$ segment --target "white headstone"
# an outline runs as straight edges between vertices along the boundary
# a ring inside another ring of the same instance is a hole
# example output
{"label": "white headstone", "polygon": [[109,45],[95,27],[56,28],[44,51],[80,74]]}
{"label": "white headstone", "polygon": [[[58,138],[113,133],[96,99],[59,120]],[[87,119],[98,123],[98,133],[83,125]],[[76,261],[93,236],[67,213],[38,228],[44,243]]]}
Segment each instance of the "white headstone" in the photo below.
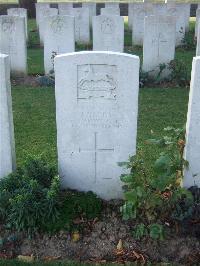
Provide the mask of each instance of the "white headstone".
{"label": "white headstone", "polygon": [[59,15],[70,15],[70,10],[73,9],[73,3],[58,3],[58,9]]}
{"label": "white headstone", "polygon": [[26,74],[27,70],[27,53],[26,44],[25,23],[25,19],[21,17],[15,16],[11,16],[3,15],[1,16],[0,17],[0,53],[9,55],[11,67],[11,71],[13,75],[17,75]]}
{"label": "white headstone", "polygon": [[106,8],[108,7],[104,8],[101,8],[101,15],[115,15],[120,16],[120,9],[118,8],[119,9],[110,7]]}
{"label": "white headstone", "polygon": [[183,40],[185,35],[186,26],[185,11],[184,9],[180,7],[180,4],[170,3],[168,3],[167,6],[167,15],[176,17],[176,46],[182,45]]}
{"label": "white headstone", "polygon": [[154,14],[153,5],[151,4],[145,4],[139,3],[141,4],[134,4],[133,18],[132,21],[132,41],[134,45],[141,45],[143,44],[144,26],[144,20],[145,16],[149,16]]}
{"label": "white headstone", "polygon": [[10,66],[9,57],[6,55],[0,54],[0,178],[4,177],[11,173],[15,168],[15,154],[14,131],[13,122],[12,107],[11,91],[10,78]]}
{"label": "white headstone", "polygon": [[193,59],[192,70],[190,90],[188,110],[186,129],[186,138],[185,155],[185,159],[188,161],[189,165],[185,170],[184,175],[184,183],[183,183],[185,187],[190,187],[195,185],[200,187],[200,133],[199,135],[200,129],[200,57],[194,57]]}
{"label": "white headstone", "polygon": [[82,7],[90,9],[89,10],[90,24],[91,27],[92,25],[92,20],[93,16],[96,16],[96,3],[82,3]]}
{"label": "white headstone", "polygon": [[43,14],[42,10],[44,9],[46,9],[50,8],[50,4],[48,3],[35,3],[36,13],[36,23],[38,28],[39,26],[40,17],[42,17],[42,12]]}
{"label": "white headstone", "polygon": [[7,14],[11,16],[17,16],[24,17],[25,19],[25,27],[26,37],[28,40],[28,28],[27,21],[28,19],[27,10],[23,8],[10,8],[7,10]]}
{"label": "white headstone", "polygon": [[118,9],[119,7],[119,3],[105,2],[105,8],[109,8]]}
{"label": "white headstone", "polygon": [[[175,17],[169,16],[150,16],[145,18],[144,34],[143,51],[143,69],[145,72],[152,71],[152,76],[158,73],[160,64],[166,64],[173,60],[175,55],[176,28],[176,22]],[[162,75],[168,75],[167,71]]]}
{"label": "white headstone", "polygon": [[44,35],[44,60],[45,74],[49,74],[54,68],[54,59],[55,55],[72,52],[76,51],[75,50],[75,39],[74,32],[75,24],[74,17],[70,16],[62,16],[58,15],[56,16],[50,16],[45,18],[44,23],[45,34]]}
{"label": "white headstone", "polygon": [[76,42],[84,44],[88,44],[90,41],[90,34],[89,17],[89,9],[87,8],[73,8],[70,13],[70,15],[75,17],[75,38]]}
{"label": "white headstone", "polygon": [[96,193],[104,199],[122,198],[122,190],[120,176],[124,170],[116,164],[119,162],[127,161],[129,156],[135,154],[136,150],[137,121],[138,105],[139,75],[139,57],[122,53],[106,52],[80,52],[66,55],[57,56],[55,60],[55,68],[56,86],[55,85],[56,101],[57,138],[59,171],[62,181],[62,186],[85,191],[92,191]]}
{"label": "white headstone", "polygon": [[123,17],[115,16],[111,16],[99,15],[101,16],[97,16],[93,17],[93,50],[96,51],[106,51],[123,52],[124,48],[124,21]]}
{"label": "white headstone", "polygon": [[53,16],[58,15],[58,9],[54,8],[45,8],[47,9],[42,9],[40,10],[39,25],[39,30],[40,40],[40,44],[43,45],[44,43],[44,19],[49,16]]}
{"label": "white headstone", "polygon": [[154,11],[155,15],[160,15],[164,16],[165,15],[166,17],[167,13],[167,7],[166,9],[167,5],[164,3],[159,3],[157,4],[153,4]]}
{"label": "white headstone", "polygon": [[129,29],[133,30],[132,29],[132,23],[133,17],[134,7],[134,3],[129,3],[128,6],[128,25]]}
{"label": "white headstone", "polygon": [[200,20],[200,8],[196,10],[196,18],[195,31],[195,37],[197,37],[198,31],[198,27]]}
{"label": "white headstone", "polygon": [[[198,27],[197,41],[196,52],[196,56],[200,56],[200,25]],[[199,23],[200,24],[200,20]]]}
{"label": "white headstone", "polygon": [[186,31],[189,31],[189,27],[190,17],[191,4],[182,4],[183,7],[185,11],[185,21]]}

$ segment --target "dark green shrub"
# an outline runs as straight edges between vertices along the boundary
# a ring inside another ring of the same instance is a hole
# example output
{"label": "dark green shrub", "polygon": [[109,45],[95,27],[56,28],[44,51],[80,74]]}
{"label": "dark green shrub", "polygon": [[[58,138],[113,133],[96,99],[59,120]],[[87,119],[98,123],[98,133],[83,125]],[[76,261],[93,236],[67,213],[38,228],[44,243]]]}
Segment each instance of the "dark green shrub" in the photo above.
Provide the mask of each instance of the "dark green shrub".
{"label": "dark green shrub", "polygon": [[48,165],[44,158],[35,156],[33,157],[34,156],[30,157],[26,160],[24,170],[24,175],[29,178],[32,179],[37,180],[39,184],[43,186],[44,187],[50,187],[53,178],[56,174],[56,172],[55,167]]}
{"label": "dark green shrub", "polygon": [[59,202],[60,182],[59,177],[55,175],[55,170],[44,162],[43,158],[29,158],[26,163],[24,168],[0,180],[0,214],[2,219],[11,227],[20,231],[23,230],[31,234],[41,229],[45,226],[47,221],[53,222],[57,219],[59,212]]}
{"label": "dark green shrub", "polygon": [[[58,231],[62,229],[72,230],[77,229],[81,229],[86,221],[94,219],[100,216],[102,209],[102,202],[94,193],[90,192],[85,193],[81,192],[74,191],[70,191],[63,195],[63,202],[62,206],[60,210],[60,215],[58,220],[53,224],[49,224],[47,225],[48,231],[52,231],[53,232]],[[75,220],[82,221],[77,223],[76,224]]]}
{"label": "dark green shrub", "polygon": [[182,46],[184,49],[185,50],[195,50],[196,48],[196,41],[194,37],[194,30],[195,29],[191,30],[185,33],[184,37],[182,41]]}
{"label": "dark green shrub", "polygon": [[45,160],[41,157],[29,157],[26,161],[24,167],[18,170],[14,173],[0,180],[0,217],[8,227],[20,231],[25,231],[30,235],[38,231],[44,231],[53,232],[65,229],[71,230],[76,227],[78,228],[83,225],[80,223],[77,227],[73,220],[78,219],[90,220],[99,217],[102,207],[102,201],[92,192],[85,193],[68,191],[63,193],[60,189],[60,180],[56,173],[55,168],[47,164]]}
{"label": "dark green shrub", "polygon": [[181,60],[174,59],[176,60],[172,60],[168,65],[168,68],[170,72],[169,79],[169,81],[173,82],[180,86],[188,86],[190,81],[190,77],[188,76],[188,72],[186,64]]}

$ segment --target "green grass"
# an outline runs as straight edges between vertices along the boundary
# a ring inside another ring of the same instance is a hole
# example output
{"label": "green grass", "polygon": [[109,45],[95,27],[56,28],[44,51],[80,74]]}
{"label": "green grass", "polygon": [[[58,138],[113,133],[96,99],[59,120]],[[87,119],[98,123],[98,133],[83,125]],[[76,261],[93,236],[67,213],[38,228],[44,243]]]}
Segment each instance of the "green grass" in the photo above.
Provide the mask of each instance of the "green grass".
{"label": "green grass", "polygon": [[[93,263],[84,263],[72,261],[65,261],[67,260],[62,261],[46,262],[37,262],[29,263],[21,262],[17,260],[0,260],[0,266],[81,266],[86,266],[97,265],[96,263],[92,264]],[[118,265],[120,264],[107,263],[102,265],[109,266],[113,266]],[[138,265],[137,263],[136,263],[131,263],[127,265],[133,265],[131,266]],[[150,263],[149,264],[150,266]]]}
{"label": "green grass", "polygon": [[[17,162],[19,165],[23,163],[28,153],[29,154],[38,154],[43,153],[50,162],[57,163],[56,138],[55,105],[54,89],[50,88],[29,88],[18,86],[13,88],[12,92],[13,100],[14,122],[15,128],[16,148]],[[162,129],[167,126],[181,127],[185,123],[186,119],[188,96],[188,90],[183,88],[171,88],[167,89],[153,88],[140,89],[139,104],[138,135],[138,146],[141,146],[146,158],[150,158],[149,161],[157,156],[157,151],[155,151],[155,147],[148,146],[144,144],[145,140],[151,137],[151,130],[157,135],[161,135]]]}
{"label": "green grass", "polygon": [[[32,75],[43,74],[44,74],[43,57],[43,48],[39,47],[39,38],[37,30],[36,23],[34,19],[30,19],[28,22],[29,34],[29,38],[28,59],[28,74]],[[125,18],[125,38],[124,36],[125,43],[125,47],[124,51],[131,54],[138,55],[140,58],[142,64],[142,47],[132,46],[132,34],[130,30],[128,28],[128,21],[126,16]],[[182,49],[178,48],[177,47],[175,58],[177,59],[181,59],[187,64],[188,70],[188,74],[190,77],[191,69],[191,65],[193,56],[195,56],[195,50],[190,51],[186,51]],[[92,50],[92,46],[91,42],[88,46],[84,45],[76,44],[76,51],[88,50]],[[194,30],[195,25],[195,21],[194,18],[191,18],[190,25],[190,30]]]}

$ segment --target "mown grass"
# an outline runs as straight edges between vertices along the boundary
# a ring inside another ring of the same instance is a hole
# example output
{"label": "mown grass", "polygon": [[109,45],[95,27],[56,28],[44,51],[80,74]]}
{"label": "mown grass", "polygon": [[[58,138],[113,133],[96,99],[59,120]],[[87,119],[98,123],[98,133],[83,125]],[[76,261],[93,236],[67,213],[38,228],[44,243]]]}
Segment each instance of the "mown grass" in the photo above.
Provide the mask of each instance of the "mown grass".
{"label": "mown grass", "polygon": [[[14,120],[15,129],[16,149],[17,161],[19,165],[23,163],[28,153],[29,154],[38,154],[43,153],[50,162],[57,164],[56,137],[55,105],[54,88],[34,88],[21,86],[17,86],[12,89]],[[180,127],[184,125],[186,119],[188,96],[188,89],[182,88],[170,88],[166,89],[158,88],[146,88],[140,89],[139,102],[138,135],[138,147],[141,147],[144,155],[150,163],[157,155],[157,151],[154,147],[144,144],[145,140],[152,137],[150,132],[154,131],[155,135],[161,136],[163,127],[169,126]]]}
{"label": "mown grass", "polygon": [[[28,58],[28,73],[31,75],[44,74],[43,49],[43,48],[39,46],[39,36],[37,30],[36,23],[34,19],[30,19],[28,22],[29,34]],[[124,40],[125,46],[124,51],[127,53],[134,54],[139,56],[142,64],[142,47],[134,46],[132,46],[132,34],[129,28],[128,27],[128,21],[127,17],[124,17],[125,25],[125,33]],[[181,59],[186,63],[188,71],[188,75],[190,75],[191,69],[191,64],[193,56],[195,56],[195,51],[193,50],[186,51],[182,49],[178,48],[177,47],[175,58],[177,59]],[[91,42],[88,46],[84,45],[76,44],[76,51],[88,50],[92,50],[92,44]],[[190,22],[190,31],[194,30],[195,24],[195,19],[191,17]]]}
{"label": "mown grass", "polygon": [[[63,260],[65,261],[40,262],[41,261],[29,263],[23,262],[16,260],[0,260],[0,266],[89,266],[96,265],[96,263],[92,264],[93,263],[83,263],[79,262],[69,261]],[[102,265],[107,266],[115,266],[120,264],[110,263],[105,263]],[[133,266],[138,265],[137,263],[130,263],[127,265]],[[149,265],[151,265],[150,262]],[[172,265],[170,264],[169,264],[167,265]]]}

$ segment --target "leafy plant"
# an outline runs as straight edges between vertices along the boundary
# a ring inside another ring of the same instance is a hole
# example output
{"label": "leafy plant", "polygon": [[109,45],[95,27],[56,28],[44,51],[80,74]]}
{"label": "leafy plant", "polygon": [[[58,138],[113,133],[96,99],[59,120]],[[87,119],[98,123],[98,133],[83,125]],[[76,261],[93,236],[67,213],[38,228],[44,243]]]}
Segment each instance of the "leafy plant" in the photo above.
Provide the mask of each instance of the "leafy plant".
{"label": "leafy plant", "polygon": [[63,202],[60,210],[60,214],[58,220],[54,223],[48,223],[47,225],[48,231],[53,232],[55,232],[64,229],[72,231],[73,230],[80,230],[88,220],[91,220],[96,218],[100,216],[102,208],[102,202],[94,193],[90,192],[85,193],[81,192],[74,191],[67,191],[67,193],[64,193],[62,201]]}
{"label": "leafy plant", "polygon": [[[64,229],[70,230],[82,227],[87,220],[93,219],[100,216],[102,205],[102,201],[92,192],[85,193],[73,191],[60,191],[60,180],[56,173],[55,168],[47,163],[42,157],[33,156],[27,158],[23,168],[0,180],[0,216],[4,221],[7,227],[21,231],[25,231],[30,235],[31,235],[38,231],[54,232]],[[75,220],[80,220],[76,225]]]}
{"label": "leafy plant", "polygon": [[53,167],[49,166],[42,158],[40,159],[35,157],[28,159],[23,169],[18,170],[14,173],[4,178],[0,182],[0,213],[3,220],[13,228],[20,231],[24,230],[31,234],[41,229],[45,226],[47,221],[53,222],[57,219],[59,212],[59,202],[60,182],[59,177],[55,175],[55,171]]}
{"label": "leafy plant", "polygon": [[[129,174],[123,175],[121,177],[122,182],[124,182],[124,196],[125,200],[124,204],[121,208],[122,215],[125,220],[131,219],[140,224],[145,224],[148,229],[149,234],[152,238],[159,239],[163,239],[163,231],[162,226],[168,219],[175,219],[174,213],[177,209],[177,204],[179,204],[181,200],[186,200],[188,208],[192,204],[193,200],[192,194],[181,186],[181,182],[183,177],[183,167],[188,164],[183,157],[185,130],[183,129],[176,129],[172,127],[164,128],[166,135],[159,139],[151,139],[147,141],[147,143],[157,145],[161,147],[163,151],[154,163],[153,170],[153,178],[146,173],[144,161],[136,156],[130,157],[129,161],[119,165],[124,166],[130,170]],[[137,236],[141,235],[144,230],[144,226],[136,227]],[[189,214],[182,209],[178,209],[184,217]]]}
{"label": "leafy plant", "polygon": [[187,32],[185,32],[184,37],[182,41],[182,45],[184,49],[185,50],[195,50],[196,48],[196,41],[194,37],[194,30],[194,29]]}
{"label": "leafy plant", "polygon": [[169,81],[174,82],[178,85],[181,86],[188,86],[189,84],[190,78],[189,78],[186,64],[181,60],[174,59],[176,60],[172,60],[168,65],[168,68],[170,72],[169,79]]}

